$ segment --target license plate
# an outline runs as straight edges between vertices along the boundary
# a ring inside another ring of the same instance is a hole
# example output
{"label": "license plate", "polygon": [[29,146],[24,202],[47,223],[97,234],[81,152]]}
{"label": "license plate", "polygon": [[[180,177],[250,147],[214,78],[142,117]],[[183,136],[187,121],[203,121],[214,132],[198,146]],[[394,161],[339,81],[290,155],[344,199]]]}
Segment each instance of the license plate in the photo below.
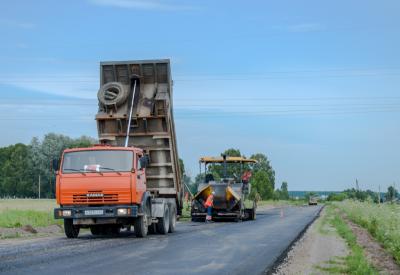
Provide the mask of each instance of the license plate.
{"label": "license plate", "polygon": [[104,210],[85,210],[84,213],[84,215],[88,216],[93,215],[102,215],[104,214]]}

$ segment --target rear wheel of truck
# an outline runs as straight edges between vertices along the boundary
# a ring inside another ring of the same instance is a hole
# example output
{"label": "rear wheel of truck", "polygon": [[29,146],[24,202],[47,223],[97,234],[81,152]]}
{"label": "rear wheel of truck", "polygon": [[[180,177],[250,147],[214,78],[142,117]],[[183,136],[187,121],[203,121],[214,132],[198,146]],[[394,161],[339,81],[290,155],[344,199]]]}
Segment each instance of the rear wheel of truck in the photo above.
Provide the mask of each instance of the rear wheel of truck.
{"label": "rear wheel of truck", "polygon": [[157,232],[156,228],[156,224],[152,224],[148,226],[148,234],[155,234]]}
{"label": "rear wheel of truck", "polygon": [[164,213],[162,218],[158,218],[157,229],[158,233],[163,234],[167,234],[169,230],[170,220],[169,222],[170,218],[169,208],[167,204],[165,204],[164,209]]}
{"label": "rear wheel of truck", "polygon": [[171,233],[173,233],[175,230],[177,217],[176,208],[174,204],[172,204],[169,210],[170,212],[169,228],[168,232]]}
{"label": "rear wheel of truck", "polygon": [[79,234],[80,228],[79,226],[73,224],[73,220],[71,219],[64,219],[64,228],[65,234],[67,237],[68,238],[77,238]]}

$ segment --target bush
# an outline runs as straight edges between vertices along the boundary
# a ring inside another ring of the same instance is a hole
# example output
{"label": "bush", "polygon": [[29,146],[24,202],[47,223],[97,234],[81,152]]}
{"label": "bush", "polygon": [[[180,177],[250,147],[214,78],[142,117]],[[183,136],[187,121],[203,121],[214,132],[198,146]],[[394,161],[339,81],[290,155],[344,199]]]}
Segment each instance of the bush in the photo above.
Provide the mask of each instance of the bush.
{"label": "bush", "polygon": [[347,197],[348,196],[344,193],[333,193],[329,194],[329,195],[327,199],[329,201],[342,201],[346,199]]}
{"label": "bush", "polygon": [[343,210],[352,221],[367,229],[374,238],[375,238],[391,253],[398,263],[400,263],[400,206],[393,204],[380,204],[380,205],[370,202],[362,202],[350,200],[346,200],[339,203],[334,204]]}

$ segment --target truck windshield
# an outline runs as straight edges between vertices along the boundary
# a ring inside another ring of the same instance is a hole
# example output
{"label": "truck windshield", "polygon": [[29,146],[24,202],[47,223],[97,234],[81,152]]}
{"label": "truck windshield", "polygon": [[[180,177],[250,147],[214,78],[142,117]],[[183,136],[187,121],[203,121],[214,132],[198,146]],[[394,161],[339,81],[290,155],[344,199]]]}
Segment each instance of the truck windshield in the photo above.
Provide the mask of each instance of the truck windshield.
{"label": "truck windshield", "polygon": [[117,150],[102,150],[94,151],[89,150],[85,151],[81,151],[65,153],[62,166],[62,171],[63,173],[96,172],[124,172],[131,171],[132,167],[133,159],[133,152],[129,151]]}

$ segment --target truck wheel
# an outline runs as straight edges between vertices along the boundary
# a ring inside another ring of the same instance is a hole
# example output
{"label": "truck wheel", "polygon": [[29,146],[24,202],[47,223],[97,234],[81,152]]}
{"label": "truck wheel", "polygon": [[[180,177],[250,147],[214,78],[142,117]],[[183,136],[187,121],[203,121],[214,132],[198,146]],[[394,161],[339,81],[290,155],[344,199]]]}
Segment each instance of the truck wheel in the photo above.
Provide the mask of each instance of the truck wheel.
{"label": "truck wheel", "polygon": [[170,210],[169,208],[170,214],[169,224],[169,228],[168,232],[170,233],[173,233],[175,231],[177,216],[176,209],[175,205],[171,205]]}
{"label": "truck wheel", "polygon": [[250,216],[250,220],[256,220],[256,204],[257,203],[253,202],[253,208],[251,209]]}
{"label": "truck wheel", "polygon": [[64,219],[64,228],[65,234],[67,237],[68,238],[77,238],[79,234],[80,228],[80,227],[73,224],[73,220],[71,219]]}
{"label": "truck wheel", "polygon": [[250,215],[250,220],[255,220],[256,218],[256,210],[254,207],[252,210],[251,208]]}
{"label": "truck wheel", "polygon": [[96,236],[97,235],[101,235],[102,233],[102,228],[99,226],[91,226],[90,228],[91,234]]}
{"label": "truck wheel", "polygon": [[150,224],[152,225],[148,226],[148,234],[155,234],[156,232],[156,224]]}
{"label": "truck wheel", "polygon": [[163,235],[168,233],[169,229],[169,218],[170,220],[169,208],[167,204],[166,204],[164,208],[164,213],[162,218],[158,218],[157,229],[158,233],[163,234]]}
{"label": "truck wheel", "polygon": [[145,212],[143,215],[144,216],[140,216],[135,219],[134,226],[134,230],[136,237],[142,238],[147,236],[148,230],[147,220],[147,216]]}
{"label": "truck wheel", "polygon": [[121,227],[118,225],[111,225],[108,229],[109,234],[113,236],[118,236],[120,233]]}

